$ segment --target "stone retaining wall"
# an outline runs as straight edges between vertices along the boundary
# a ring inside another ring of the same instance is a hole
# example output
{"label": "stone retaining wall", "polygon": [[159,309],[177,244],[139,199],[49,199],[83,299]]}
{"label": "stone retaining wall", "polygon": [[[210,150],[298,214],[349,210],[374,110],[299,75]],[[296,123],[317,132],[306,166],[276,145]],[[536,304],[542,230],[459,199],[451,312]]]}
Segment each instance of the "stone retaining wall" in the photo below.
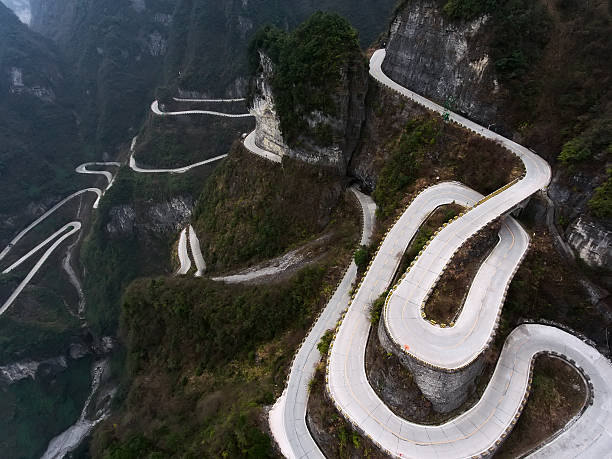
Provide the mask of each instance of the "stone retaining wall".
{"label": "stone retaining wall", "polygon": [[394,344],[388,335],[382,319],[378,326],[378,336],[381,344],[386,351],[392,353],[398,357],[403,365],[409,369],[424,396],[430,400],[435,411],[445,413],[454,410],[463,404],[475,388],[474,379],[481,374],[484,364],[483,353],[469,365],[457,371],[450,371],[429,366],[413,358]]}

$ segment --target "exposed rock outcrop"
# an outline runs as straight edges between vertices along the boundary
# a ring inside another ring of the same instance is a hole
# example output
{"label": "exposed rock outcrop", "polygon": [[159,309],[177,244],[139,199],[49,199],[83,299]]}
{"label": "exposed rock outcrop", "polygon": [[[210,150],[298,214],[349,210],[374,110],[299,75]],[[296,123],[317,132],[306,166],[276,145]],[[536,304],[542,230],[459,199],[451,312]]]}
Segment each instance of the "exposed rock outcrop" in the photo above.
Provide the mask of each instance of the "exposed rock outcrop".
{"label": "exposed rock outcrop", "polygon": [[378,335],[380,343],[385,350],[397,356],[403,365],[409,369],[412,374],[414,380],[423,394],[431,403],[436,412],[447,413],[461,406],[475,389],[475,379],[482,373],[484,365],[484,353],[479,355],[473,362],[457,371],[447,371],[429,366],[413,358],[398,348],[389,337],[383,319],[378,324]]}
{"label": "exposed rock outcrop", "polygon": [[178,196],[166,201],[146,205],[143,209],[136,209],[131,205],[119,205],[114,207],[109,210],[110,221],[106,225],[106,232],[113,237],[120,237],[130,235],[140,231],[147,233],[169,233],[177,231],[186,224],[192,213],[194,206],[193,198],[189,196]]}
{"label": "exposed rock outcrop", "polygon": [[396,82],[457,112],[462,112],[486,125],[494,121],[497,110],[494,100],[499,88],[489,54],[488,42],[480,30],[487,27],[488,16],[483,16],[471,21],[462,21],[450,20],[442,13],[440,3],[435,0],[416,0],[407,3],[405,7],[399,11],[392,23],[387,48],[387,55],[382,67],[385,73]]}
{"label": "exposed rock outcrop", "polygon": [[590,266],[595,267],[604,267],[609,269],[612,265],[612,231],[607,230],[602,224],[584,215],[577,219],[574,223],[569,226],[566,232],[567,240],[571,247],[576,251],[580,258]]}
{"label": "exposed rock outcrop", "polygon": [[273,62],[266,54],[260,52],[261,71],[257,75],[254,81],[255,91],[250,110],[256,119],[256,145],[281,156],[289,156],[311,164],[329,166],[344,175],[357,145],[365,116],[365,95],[367,91],[367,71],[362,62],[358,63],[352,62],[342,69],[341,83],[333,95],[337,115],[333,116],[317,111],[309,113],[305,119],[312,132],[325,128],[332,133],[333,141],[326,145],[307,134],[302,134],[294,146],[288,145],[283,135],[271,83],[275,71]]}

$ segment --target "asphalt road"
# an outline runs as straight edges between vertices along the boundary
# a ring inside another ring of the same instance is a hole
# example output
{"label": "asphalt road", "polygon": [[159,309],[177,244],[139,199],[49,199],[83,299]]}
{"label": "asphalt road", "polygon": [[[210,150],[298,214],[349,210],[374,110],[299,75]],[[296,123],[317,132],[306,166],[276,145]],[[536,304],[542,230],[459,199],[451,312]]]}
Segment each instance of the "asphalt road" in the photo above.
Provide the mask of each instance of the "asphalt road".
{"label": "asphalt road", "polygon": [[[18,286],[0,308],[0,317],[7,310],[40,269],[44,263],[51,255],[55,249],[71,236],[79,232],[82,224],[78,221],[69,222],[8,267],[4,269],[3,274],[9,273],[26,261],[37,252],[50,243],[53,242]],[[92,206],[93,208],[97,208],[100,200],[105,191],[111,187],[113,182],[113,176],[109,171],[93,170],[89,170],[88,167],[93,166],[120,166],[120,163],[114,162],[92,162],[79,165],[74,171],[81,174],[103,175],[107,180],[108,184],[104,191],[98,188],[87,188],[76,192],[72,194],[60,201],[18,233],[0,253],[0,260],[4,259],[18,242],[28,233],[69,201],[76,197],[89,192],[95,193],[97,197]]]}
{"label": "asphalt road", "polygon": [[178,168],[156,168],[152,169],[148,168],[143,168],[138,166],[134,157],[135,152],[135,148],[137,141],[137,137],[134,137],[131,143],[129,165],[134,172],[141,173],[162,173],[181,174],[189,171],[192,169],[223,159],[229,155],[225,154],[221,155],[215,157]]}
{"label": "asphalt road", "polygon": [[242,102],[247,100],[245,98],[227,99],[199,99],[181,98],[173,97],[173,100],[178,102],[182,102],[205,103],[221,103]]}

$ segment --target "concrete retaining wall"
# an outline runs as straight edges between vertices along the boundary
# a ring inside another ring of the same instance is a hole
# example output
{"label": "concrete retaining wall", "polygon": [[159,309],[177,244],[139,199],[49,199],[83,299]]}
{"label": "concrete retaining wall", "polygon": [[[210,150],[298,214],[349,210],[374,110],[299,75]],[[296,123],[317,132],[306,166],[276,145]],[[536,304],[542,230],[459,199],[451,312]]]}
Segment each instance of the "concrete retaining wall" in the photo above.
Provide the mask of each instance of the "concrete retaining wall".
{"label": "concrete retaining wall", "polygon": [[387,332],[382,319],[378,326],[378,336],[381,344],[385,350],[397,356],[400,360],[411,372],[415,381],[426,398],[430,400],[435,411],[443,413],[449,412],[463,404],[475,388],[474,379],[482,373],[484,362],[483,353],[469,365],[457,371],[450,371],[433,367],[417,360],[394,345]]}

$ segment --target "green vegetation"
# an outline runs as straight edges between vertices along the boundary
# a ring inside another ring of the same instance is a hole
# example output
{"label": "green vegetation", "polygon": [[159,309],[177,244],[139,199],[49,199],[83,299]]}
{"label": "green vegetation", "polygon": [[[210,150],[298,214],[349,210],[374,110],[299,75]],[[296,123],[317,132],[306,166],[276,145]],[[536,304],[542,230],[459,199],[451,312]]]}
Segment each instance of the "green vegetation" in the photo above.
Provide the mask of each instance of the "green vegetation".
{"label": "green vegetation", "polygon": [[266,27],[257,33],[249,46],[249,58],[252,72],[261,71],[259,51],[265,52],[274,64],[274,73],[271,82],[283,137],[290,146],[296,146],[301,136],[308,135],[313,137],[322,145],[329,145],[333,141],[334,133],[328,124],[320,123],[313,129],[309,124],[308,118],[314,113],[332,117],[338,115],[334,94],[343,81],[343,73],[356,65],[365,66],[359,46],[357,33],[347,21],[336,14],[317,12],[290,34],[276,28]]}
{"label": "green vegetation", "polygon": [[491,16],[489,24],[493,27],[493,41],[491,45],[495,66],[498,73],[503,79],[513,79],[524,75],[540,56],[542,50],[548,41],[551,27],[551,22],[545,6],[540,3],[527,0],[448,0],[443,7],[444,14],[455,20],[472,20],[480,16],[487,14]]}
{"label": "green vegetation", "polygon": [[384,29],[396,0],[380,0],[374,3],[368,0],[319,0],[315,2],[280,2],[276,0],[266,0],[234,3],[225,1],[213,2],[206,0],[181,0],[176,3],[175,15],[171,30],[165,65],[166,78],[172,82],[180,71],[179,87],[221,95],[234,88],[235,78],[249,74],[251,56],[244,52],[249,42],[261,27],[271,25],[283,30],[292,30],[316,11],[335,12],[348,19],[359,32],[361,47],[368,47]]}
{"label": "green vegetation", "polygon": [[73,424],[79,416],[90,388],[90,378],[91,358],[84,358],[77,361],[69,361],[66,369],[51,368],[47,365],[41,365],[35,379],[28,378],[8,386],[3,386],[0,401],[0,446],[4,457],[17,458],[41,457],[47,448],[48,442],[52,437],[59,434]]}
{"label": "green vegetation", "polygon": [[[154,117],[146,123],[138,137],[135,154],[135,158],[139,166],[155,168],[177,168],[227,153],[233,142],[244,132],[250,132],[254,127],[253,119],[246,118],[226,118],[209,116],[193,117]],[[202,104],[197,104],[194,108],[206,110],[211,108],[217,111],[230,112],[237,110],[244,114],[247,110],[243,105],[233,104],[217,104],[213,107],[207,107]]]}
{"label": "green vegetation", "polygon": [[98,431],[93,443],[94,450],[106,457],[271,457],[270,439],[258,429],[257,417],[261,407],[273,401],[275,388],[281,387],[286,368],[303,333],[328,298],[324,293],[333,279],[327,279],[329,267],[335,262],[331,260],[326,264],[305,268],[288,281],[270,286],[229,286],[203,279],[175,278],[155,278],[138,280],[129,287],[124,298],[121,329],[127,349],[126,371],[130,379],[123,404],[123,410]]}
{"label": "green vegetation", "polygon": [[80,328],[80,322],[70,314],[58,293],[44,287],[30,286],[0,319],[0,365],[31,357],[43,358],[54,357],[65,352],[66,344],[73,336],[78,335]]}
{"label": "green vegetation", "polygon": [[443,12],[449,17],[455,20],[472,20],[480,16],[487,14],[491,16],[489,24],[493,29],[493,41],[491,45],[495,66],[498,74],[505,79],[512,79],[523,76],[540,56],[542,50],[547,43],[550,35],[551,21],[544,5],[540,3],[527,0],[448,0],[443,7]]}
{"label": "green vegetation", "polygon": [[[81,138],[79,137],[72,105],[78,95],[70,93],[73,80],[67,66],[55,48],[40,36],[34,35],[4,5],[0,4],[0,75],[0,134],[0,212],[3,222],[10,223],[0,228],[0,243],[3,247],[8,235],[14,231],[13,224],[17,227],[25,225],[30,217],[20,215],[31,202],[37,203],[52,196],[56,200],[88,183],[92,184],[92,178],[75,177],[74,168],[86,156]],[[36,86],[49,92],[40,98],[28,89]],[[25,86],[12,88],[13,78],[20,81]]]}
{"label": "green vegetation", "polygon": [[194,213],[194,226],[200,236],[204,257],[210,270],[225,270],[247,263],[251,263],[278,255],[290,247],[314,237],[332,223],[335,210],[341,211],[342,187],[338,178],[334,173],[299,161],[286,158],[282,167],[270,167],[269,162],[263,162],[237,144],[230,155],[216,171],[207,184]]}
{"label": "green vegetation", "polygon": [[482,15],[493,12],[498,4],[498,0],[448,0],[445,4],[443,8],[444,13],[451,18],[459,20],[470,20]]}
{"label": "green vegetation", "polygon": [[433,147],[440,132],[440,128],[436,119],[430,118],[428,119],[413,119],[408,122],[399,139],[394,146],[389,157],[379,175],[376,187],[372,195],[378,206],[377,214],[382,217],[387,216],[396,209],[406,187],[414,183],[419,174],[421,164],[424,153]]}
{"label": "green vegetation", "polygon": [[[121,295],[126,286],[138,276],[158,274],[169,271],[169,264],[171,257],[171,246],[176,236],[173,227],[162,230],[155,230],[149,213],[150,207],[156,203],[163,203],[177,197],[189,198],[199,194],[207,178],[216,165],[211,164],[180,175],[160,175],[136,174],[126,167],[119,169],[114,186],[106,193],[94,218],[91,231],[85,240],[81,254],[81,261],[89,270],[84,279],[84,289],[88,304],[86,313],[89,325],[99,333],[112,334],[117,328]],[[135,215],[134,228],[129,227],[126,231],[111,235],[107,228],[113,221],[113,212],[122,207],[129,208]]]}
{"label": "green vegetation", "polygon": [[382,314],[386,298],[389,292],[388,290],[382,294],[374,301],[370,307],[370,321],[372,325],[378,325]]}
{"label": "green vegetation", "polygon": [[594,194],[588,203],[589,207],[595,216],[602,218],[612,218],[612,169],[607,169],[607,179],[601,186],[596,189]]}
{"label": "green vegetation", "polygon": [[321,338],[318,344],[317,343],[317,348],[321,354],[321,355],[326,357],[328,353],[331,342],[333,340],[334,330],[329,328]]}
{"label": "green vegetation", "polygon": [[370,246],[362,245],[355,251],[354,258],[355,262],[359,271],[364,271],[371,259],[373,254],[372,248]]}
{"label": "green vegetation", "polygon": [[525,118],[519,121],[531,120],[538,105],[537,101],[542,91],[541,78],[534,77],[533,72],[542,60],[542,54],[552,35],[553,23],[546,6],[542,2],[527,0],[447,0],[443,8],[444,14],[453,20],[470,21],[487,14],[489,18],[486,24],[487,33],[490,37],[490,53],[498,78],[512,93],[512,104]]}
{"label": "green vegetation", "polygon": [[534,367],[532,388],[528,402],[515,427],[502,446],[496,453],[496,457],[503,459],[521,457],[562,429],[572,418],[578,414],[586,401],[587,389],[582,378],[574,368],[561,360],[550,357],[541,356],[536,358]]}
{"label": "green vegetation", "polygon": [[599,156],[608,157],[612,152],[612,117],[606,118],[595,119],[581,134],[565,143],[558,158],[564,165],[568,166],[590,160],[595,156]]}

